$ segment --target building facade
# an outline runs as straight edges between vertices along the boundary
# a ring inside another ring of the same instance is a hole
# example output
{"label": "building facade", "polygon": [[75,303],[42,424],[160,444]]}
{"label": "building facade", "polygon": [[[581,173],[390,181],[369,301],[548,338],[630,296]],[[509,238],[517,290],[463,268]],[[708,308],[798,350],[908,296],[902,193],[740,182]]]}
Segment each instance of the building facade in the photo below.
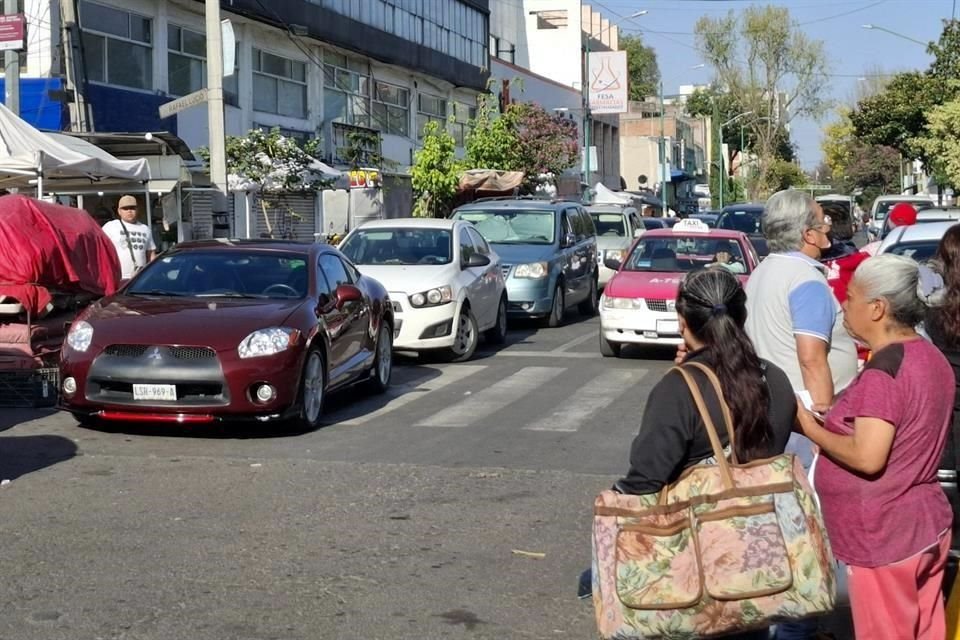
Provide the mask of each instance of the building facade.
{"label": "building facade", "polygon": [[[346,166],[344,150],[351,131],[375,133],[383,161],[386,209],[391,215],[410,215],[409,170],[425,124],[432,121],[447,123],[461,144],[476,108],[478,94],[486,89],[489,72],[489,0],[226,0],[221,2],[221,18],[229,19],[236,39],[234,71],[224,78],[226,135],[239,136],[254,128],[280,128],[283,133],[300,139],[321,138],[324,162],[342,168]],[[194,149],[208,145],[207,110],[203,103],[161,120],[159,106],[206,86],[206,47],[203,0],[78,0],[77,5],[81,37],[74,47],[87,80],[76,88],[86,94],[95,130],[129,132],[166,131],[176,134]],[[61,0],[24,0],[29,36],[24,77],[57,81],[64,76],[63,48],[68,35],[61,35]],[[323,232],[324,202],[317,202],[314,227]],[[399,199],[389,203],[391,190]]]}

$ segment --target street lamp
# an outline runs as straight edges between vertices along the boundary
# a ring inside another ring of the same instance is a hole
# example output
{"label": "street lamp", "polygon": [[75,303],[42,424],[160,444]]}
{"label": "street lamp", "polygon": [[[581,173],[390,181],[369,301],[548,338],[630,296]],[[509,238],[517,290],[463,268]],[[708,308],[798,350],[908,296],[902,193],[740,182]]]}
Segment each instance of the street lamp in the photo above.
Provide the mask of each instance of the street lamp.
{"label": "street lamp", "polygon": [[871,24],[862,24],[862,28],[869,30],[875,30],[882,31],[900,38],[905,39],[924,46],[926,46],[930,43],[922,41],[892,30],[879,26]]}
{"label": "street lamp", "polygon": [[[591,179],[590,146],[591,141],[592,119],[589,102],[589,69],[590,41],[594,36],[591,32],[584,40],[584,58],[582,68],[582,96],[584,116],[583,120],[584,136],[584,180],[589,191]],[[639,10],[624,19],[631,20],[647,14],[649,10]],[[606,30],[618,25],[611,23],[605,29],[601,29],[595,36],[600,38]],[[581,25],[581,35],[583,30]]]}
{"label": "street lamp", "polygon": [[752,115],[753,111],[747,111],[732,118],[726,122],[719,125],[719,135],[721,151],[720,158],[720,174],[719,197],[719,203],[721,210],[724,205],[724,198],[723,194],[724,188],[724,184],[727,178],[725,170],[725,153],[723,153],[723,129],[728,126],[745,117]]}

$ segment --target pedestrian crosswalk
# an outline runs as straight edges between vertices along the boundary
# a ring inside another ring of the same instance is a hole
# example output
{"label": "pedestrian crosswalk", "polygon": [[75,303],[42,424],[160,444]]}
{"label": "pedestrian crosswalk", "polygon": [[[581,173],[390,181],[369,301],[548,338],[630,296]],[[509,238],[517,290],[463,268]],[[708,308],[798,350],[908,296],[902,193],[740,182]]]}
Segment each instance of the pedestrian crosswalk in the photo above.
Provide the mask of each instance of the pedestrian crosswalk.
{"label": "pedestrian crosswalk", "polygon": [[460,429],[494,423],[529,432],[571,433],[593,424],[608,407],[618,403],[629,403],[636,412],[646,400],[647,389],[639,389],[658,380],[661,372],[650,375],[652,369],[669,368],[658,363],[613,366],[584,366],[583,360],[573,359],[563,366],[532,366],[521,359],[514,360],[506,367],[502,361],[492,365],[478,363],[406,367],[397,367],[393,384],[385,395],[356,397],[329,411],[324,420],[330,424],[356,426],[382,421],[419,428],[436,429]]}

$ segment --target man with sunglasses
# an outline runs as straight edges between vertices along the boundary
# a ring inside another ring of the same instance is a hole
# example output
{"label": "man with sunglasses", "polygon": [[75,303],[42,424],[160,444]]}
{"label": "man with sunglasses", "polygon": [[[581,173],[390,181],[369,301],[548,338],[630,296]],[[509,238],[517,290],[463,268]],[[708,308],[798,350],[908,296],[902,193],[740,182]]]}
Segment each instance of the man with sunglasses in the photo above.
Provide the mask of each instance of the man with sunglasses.
{"label": "man with sunglasses", "polygon": [[117,210],[118,218],[108,222],[103,226],[103,230],[113,243],[118,255],[124,280],[129,279],[156,257],[156,247],[151,230],[148,226],[137,221],[138,213],[138,207],[136,197],[129,195],[124,195],[119,200]]}

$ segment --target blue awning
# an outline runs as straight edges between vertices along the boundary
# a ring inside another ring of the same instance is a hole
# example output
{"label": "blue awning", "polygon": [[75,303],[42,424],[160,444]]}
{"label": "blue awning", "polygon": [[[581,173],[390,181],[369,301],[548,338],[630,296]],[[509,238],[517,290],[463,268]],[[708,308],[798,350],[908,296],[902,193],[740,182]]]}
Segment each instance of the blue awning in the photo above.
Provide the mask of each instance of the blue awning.
{"label": "blue awning", "polygon": [[671,167],[671,182],[681,182],[691,180],[695,177],[686,173],[681,170]]}

